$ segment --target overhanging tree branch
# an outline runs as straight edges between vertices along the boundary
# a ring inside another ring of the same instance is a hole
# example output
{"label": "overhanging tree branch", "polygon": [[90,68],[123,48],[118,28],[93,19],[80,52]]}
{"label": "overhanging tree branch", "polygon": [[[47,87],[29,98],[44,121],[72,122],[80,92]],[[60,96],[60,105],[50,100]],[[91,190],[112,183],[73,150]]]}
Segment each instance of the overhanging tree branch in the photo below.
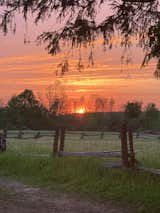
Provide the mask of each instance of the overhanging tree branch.
{"label": "overhanging tree branch", "polygon": [[[160,17],[159,4],[158,0],[1,0],[0,5],[4,10],[0,15],[0,29],[6,34],[10,28],[14,33],[16,29],[16,22],[15,17],[17,13],[21,13],[26,21],[28,16],[31,12],[34,15],[36,23],[49,17],[52,18],[55,13],[58,15],[58,22],[64,21],[64,26],[59,30],[48,32],[43,32],[38,38],[38,43],[44,42],[48,44],[46,48],[50,54],[54,55],[60,52],[63,48],[62,43],[70,44],[72,48],[84,46],[93,46],[96,39],[103,36],[104,44],[106,46],[112,47],[112,39],[116,32],[117,32],[121,35],[122,39],[121,45],[126,47],[130,45],[133,37],[137,37],[139,46],[143,48],[146,54],[142,65],[144,65],[153,58],[156,58],[160,62]],[[109,7],[112,12],[111,14],[104,14],[103,20],[97,21],[100,12],[102,7]],[[156,76],[160,76],[158,69]]]}

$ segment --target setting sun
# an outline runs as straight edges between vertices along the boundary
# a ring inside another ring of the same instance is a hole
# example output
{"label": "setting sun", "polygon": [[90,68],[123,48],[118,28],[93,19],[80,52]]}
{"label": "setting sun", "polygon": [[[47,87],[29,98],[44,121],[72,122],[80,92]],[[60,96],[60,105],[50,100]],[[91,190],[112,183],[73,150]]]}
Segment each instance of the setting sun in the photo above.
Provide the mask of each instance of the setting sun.
{"label": "setting sun", "polygon": [[83,114],[87,111],[85,109],[84,107],[80,107],[80,108],[76,110],[76,113]]}

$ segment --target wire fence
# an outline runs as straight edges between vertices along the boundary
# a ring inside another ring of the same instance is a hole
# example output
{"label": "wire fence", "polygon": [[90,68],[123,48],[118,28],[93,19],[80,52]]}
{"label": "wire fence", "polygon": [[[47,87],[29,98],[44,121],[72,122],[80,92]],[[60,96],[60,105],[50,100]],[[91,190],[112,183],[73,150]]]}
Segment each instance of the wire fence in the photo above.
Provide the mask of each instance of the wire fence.
{"label": "wire fence", "polygon": [[[65,137],[64,152],[93,152],[116,151],[121,151],[121,146],[120,137],[119,133],[112,132],[84,131],[83,132],[79,131],[66,131]],[[19,131],[8,131],[7,136],[7,151],[14,152],[18,154],[44,156],[48,156],[52,155],[53,149],[53,144],[55,133],[54,131],[24,131],[20,133]],[[134,134],[133,140],[134,142],[134,146],[136,158],[142,165],[152,168],[160,169],[160,136],[152,134],[140,133],[139,138]]]}
{"label": "wire fence", "polygon": [[160,169],[160,138],[158,135],[150,134],[141,133],[139,137],[140,138],[134,137],[134,144],[136,155],[136,157],[141,164],[145,166],[157,169]]}
{"label": "wire fence", "polygon": [[12,131],[8,131],[7,136],[7,150],[13,152],[17,154],[27,155],[36,156],[48,156],[52,154],[53,147],[54,131]]}
{"label": "wire fence", "polygon": [[71,132],[67,131],[65,135],[65,142],[64,151],[71,152],[94,152],[112,151],[120,151],[121,149],[121,145],[118,133],[100,132]]}

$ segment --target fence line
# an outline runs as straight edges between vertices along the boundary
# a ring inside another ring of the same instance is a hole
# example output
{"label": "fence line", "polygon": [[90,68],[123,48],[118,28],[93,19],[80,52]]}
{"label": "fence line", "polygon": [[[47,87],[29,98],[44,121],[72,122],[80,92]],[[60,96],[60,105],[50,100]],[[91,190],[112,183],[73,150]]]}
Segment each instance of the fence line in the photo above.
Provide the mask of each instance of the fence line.
{"label": "fence line", "polygon": [[[73,156],[73,153],[79,153],[79,155],[84,156],[91,155],[91,152],[97,154],[97,156],[99,152],[102,152],[103,157],[111,152],[116,152],[121,151],[120,134],[115,132],[107,132],[105,131],[103,135],[103,139],[100,138],[100,134],[103,132],[93,131],[65,131],[65,137],[63,151],[60,155],[65,155],[66,157],[69,151]],[[8,131],[7,144],[7,150],[12,151],[16,153],[20,153],[36,155],[36,154],[41,155],[53,155],[54,150],[53,144],[55,136],[55,131],[44,131],[38,130],[36,131],[23,131],[24,135],[20,138],[17,137],[19,131]],[[135,156],[138,161],[143,165],[150,168],[160,169],[160,137],[157,133],[155,135],[142,132],[139,137],[136,137],[136,134],[133,134],[133,142],[135,150]],[[82,139],[81,137],[82,133],[86,134]],[[36,137],[34,136],[39,132],[41,133]]]}

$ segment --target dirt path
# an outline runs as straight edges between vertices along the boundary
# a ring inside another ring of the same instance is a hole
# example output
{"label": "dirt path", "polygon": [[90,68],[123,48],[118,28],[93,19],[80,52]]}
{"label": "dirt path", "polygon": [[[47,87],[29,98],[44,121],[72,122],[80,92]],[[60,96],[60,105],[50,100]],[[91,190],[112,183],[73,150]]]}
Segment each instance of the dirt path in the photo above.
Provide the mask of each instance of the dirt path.
{"label": "dirt path", "polygon": [[38,188],[33,188],[18,182],[4,179],[0,178],[0,213],[125,213],[132,212],[128,209],[117,206],[113,206],[109,203],[96,202],[92,201],[86,201],[86,199],[79,198],[64,194],[55,192],[51,193],[46,190]]}

